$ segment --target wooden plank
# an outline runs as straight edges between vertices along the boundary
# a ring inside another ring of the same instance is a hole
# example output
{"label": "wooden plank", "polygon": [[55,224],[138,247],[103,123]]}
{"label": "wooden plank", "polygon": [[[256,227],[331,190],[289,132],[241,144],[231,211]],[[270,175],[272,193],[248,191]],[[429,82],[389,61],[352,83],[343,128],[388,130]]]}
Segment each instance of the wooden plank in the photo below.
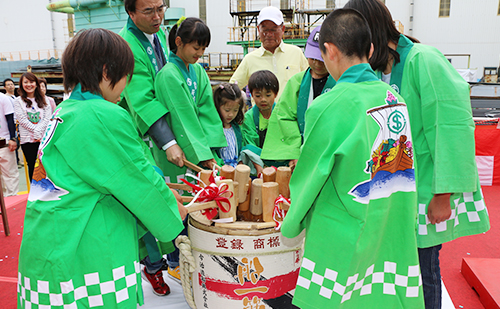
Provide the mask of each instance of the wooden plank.
{"label": "wooden plank", "polygon": [[230,229],[251,230],[257,230],[271,228],[276,226],[276,222],[254,222],[240,221],[236,221],[238,222],[228,223],[215,223],[215,226],[218,227]]}

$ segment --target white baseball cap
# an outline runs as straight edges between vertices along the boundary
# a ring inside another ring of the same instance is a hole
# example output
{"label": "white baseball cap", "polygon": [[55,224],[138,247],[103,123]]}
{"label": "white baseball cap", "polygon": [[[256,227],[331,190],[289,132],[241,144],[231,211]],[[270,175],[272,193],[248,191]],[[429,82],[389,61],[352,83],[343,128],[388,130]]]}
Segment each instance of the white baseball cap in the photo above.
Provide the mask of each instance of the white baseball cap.
{"label": "white baseball cap", "polygon": [[281,11],[277,8],[272,6],[268,6],[260,10],[257,20],[257,25],[260,25],[263,21],[268,20],[272,21],[274,23],[279,26],[283,24],[284,22],[283,15]]}

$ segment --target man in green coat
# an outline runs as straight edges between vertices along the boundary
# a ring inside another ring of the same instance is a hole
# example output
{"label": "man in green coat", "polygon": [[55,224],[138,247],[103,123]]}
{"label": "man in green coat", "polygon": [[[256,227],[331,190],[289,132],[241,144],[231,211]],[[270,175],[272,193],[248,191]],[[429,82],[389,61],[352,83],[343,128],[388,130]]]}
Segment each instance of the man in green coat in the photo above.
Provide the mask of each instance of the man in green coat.
{"label": "man in green coat", "polygon": [[[168,60],[165,33],[160,27],[163,21],[166,7],[162,0],[149,1],[143,0],[125,0],[124,4],[129,17],[126,25],[119,33],[128,43],[134,55],[135,63],[133,77],[123,92],[120,105],[128,110],[140,135],[146,143],[143,145],[145,156],[155,165],[150,149],[154,146],[150,143],[150,138],[167,154],[176,149],[175,139],[163,116],[169,111],[157,100],[154,90],[154,83],[156,75]],[[145,276],[152,285],[156,295],[167,295],[170,290],[168,286],[164,281],[162,275],[162,269],[166,268],[160,251],[153,235],[149,233],[142,238],[147,250],[147,255],[143,260],[146,266]],[[163,252],[168,253],[174,251],[173,243],[160,243]],[[169,266],[173,268],[179,265],[174,262]]]}
{"label": "man in green coat", "polygon": [[292,205],[282,225],[282,234],[287,237],[294,237],[304,229],[306,234],[304,254],[293,303],[302,308],[423,308],[424,304],[414,225],[416,210],[413,206],[416,200],[412,138],[407,108],[402,99],[392,88],[380,81],[368,63],[371,47],[371,35],[365,19],[356,10],[334,10],[325,20],[320,33],[320,46],[325,64],[337,84],[331,91],[317,98],[306,112],[304,144],[290,183]]}

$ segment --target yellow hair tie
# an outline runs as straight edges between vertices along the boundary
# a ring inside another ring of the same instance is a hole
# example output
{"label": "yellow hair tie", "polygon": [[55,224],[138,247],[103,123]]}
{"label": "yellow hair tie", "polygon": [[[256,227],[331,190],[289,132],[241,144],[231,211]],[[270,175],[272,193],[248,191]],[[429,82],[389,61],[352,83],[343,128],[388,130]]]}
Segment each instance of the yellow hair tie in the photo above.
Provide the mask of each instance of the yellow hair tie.
{"label": "yellow hair tie", "polygon": [[180,25],[186,18],[187,17],[183,16],[177,21],[177,24],[176,22],[178,29],[180,26]]}

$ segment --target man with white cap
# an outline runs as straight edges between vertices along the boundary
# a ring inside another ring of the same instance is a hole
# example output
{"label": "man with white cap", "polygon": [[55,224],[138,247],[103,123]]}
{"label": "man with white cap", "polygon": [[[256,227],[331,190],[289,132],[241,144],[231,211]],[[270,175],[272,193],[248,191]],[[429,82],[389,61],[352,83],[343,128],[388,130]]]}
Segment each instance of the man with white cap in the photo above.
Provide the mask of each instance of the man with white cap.
{"label": "man with white cap", "polygon": [[282,39],[283,37],[285,26],[282,12],[276,7],[269,6],[262,9],[259,14],[257,20],[259,37],[261,42],[261,47],[246,55],[230,80],[231,83],[237,83],[240,89],[247,85],[249,77],[255,72],[261,70],[268,70],[272,72],[277,76],[280,86],[280,90],[276,99],[279,99],[283,89],[290,78],[297,73],[302,71],[308,68],[308,63],[303,53],[299,47],[289,44],[284,43]]}
{"label": "man with white cap", "polygon": [[320,95],[330,90],[335,86],[336,82],[329,74],[324,64],[319,46],[319,31],[322,26],[318,26],[311,33],[306,44],[305,53],[309,66],[307,70],[296,74],[291,78],[286,85],[282,96],[277,103],[270,117],[266,139],[262,150],[261,159],[268,161],[281,161],[272,163],[277,165],[288,164],[293,169],[300,154],[300,146],[302,145],[303,139],[305,116],[305,112],[313,100]]}

